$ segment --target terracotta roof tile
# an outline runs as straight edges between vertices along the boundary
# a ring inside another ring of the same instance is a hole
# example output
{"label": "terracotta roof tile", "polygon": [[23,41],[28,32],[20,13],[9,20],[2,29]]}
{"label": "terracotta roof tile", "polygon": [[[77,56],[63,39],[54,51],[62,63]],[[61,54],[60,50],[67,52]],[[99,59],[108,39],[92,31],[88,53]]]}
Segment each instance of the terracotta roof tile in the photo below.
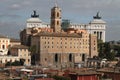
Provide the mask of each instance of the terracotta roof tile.
{"label": "terracotta roof tile", "polygon": [[72,34],[64,33],[51,33],[45,32],[41,32],[33,36],[44,36],[57,37],[72,37],[81,38],[82,36],[82,34],[81,33],[77,34],[79,33],[70,33]]}
{"label": "terracotta roof tile", "polygon": [[11,37],[10,42],[20,42],[20,40],[18,39],[14,39],[12,38]]}

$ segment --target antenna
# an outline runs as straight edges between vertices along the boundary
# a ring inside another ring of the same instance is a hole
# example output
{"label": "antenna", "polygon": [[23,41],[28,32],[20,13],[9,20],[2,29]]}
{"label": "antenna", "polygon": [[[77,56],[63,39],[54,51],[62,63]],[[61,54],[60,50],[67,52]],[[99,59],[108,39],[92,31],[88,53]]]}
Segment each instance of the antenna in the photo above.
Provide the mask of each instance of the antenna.
{"label": "antenna", "polygon": [[55,0],[55,7],[57,7],[57,0]]}

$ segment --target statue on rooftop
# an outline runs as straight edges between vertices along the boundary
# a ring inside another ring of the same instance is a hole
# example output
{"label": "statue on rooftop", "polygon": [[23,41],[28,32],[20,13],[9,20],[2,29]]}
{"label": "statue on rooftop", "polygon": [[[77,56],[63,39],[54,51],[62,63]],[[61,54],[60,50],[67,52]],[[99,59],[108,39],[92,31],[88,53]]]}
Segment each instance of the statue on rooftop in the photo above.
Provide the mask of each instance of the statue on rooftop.
{"label": "statue on rooftop", "polygon": [[97,12],[96,16],[93,16],[94,19],[101,19],[100,15],[99,17],[99,12]]}
{"label": "statue on rooftop", "polygon": [[34,10],[32,15],[31,16],[31,17],[36,18],[40,16],[38,15],[37,15],[35,10]]}

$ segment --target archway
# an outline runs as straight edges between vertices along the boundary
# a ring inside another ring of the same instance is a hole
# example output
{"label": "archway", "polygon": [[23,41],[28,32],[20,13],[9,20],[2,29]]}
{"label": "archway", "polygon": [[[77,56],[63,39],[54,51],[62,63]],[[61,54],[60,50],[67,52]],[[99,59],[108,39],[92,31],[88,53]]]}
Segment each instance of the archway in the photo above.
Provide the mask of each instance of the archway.
{"label": "archway", "polygon": [[58,54],[55,54],[55,62],[58,62]]}
{"label": "archway", "polygon": [[69,61],[72,62],[72,54],[69,54]]}

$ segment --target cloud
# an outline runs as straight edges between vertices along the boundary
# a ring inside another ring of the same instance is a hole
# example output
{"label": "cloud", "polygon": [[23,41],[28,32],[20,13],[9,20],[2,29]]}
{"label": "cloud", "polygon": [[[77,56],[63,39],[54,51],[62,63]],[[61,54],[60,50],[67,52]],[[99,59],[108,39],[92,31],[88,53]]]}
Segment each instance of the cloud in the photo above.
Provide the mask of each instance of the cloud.
{"label": "cloud", "polygon": [[11,3],[8,7],[8,9],[14,10],[18,10],[23,9],[30,6],[31,5],[31,1],[29,0],[30,1],[26,0],[19,0],[21,1],[15,0],[17,1],[11,1],[14,3]]}
{"label": "cloud", "polygon": [[0,18],[15,18],[13,19],[17,18],[20,18],[22,16],[15,14],[11,14],[7,13],[9,14],[5,13],[7,14],[0,14]]}
{"label": "cloud", "polygon": [[[69,19],[74,23],[89,23],[93,18],[91,17],[95,16],[97,11],[100,11],[100,15],[103,17],[101,18],[107,22],[107,24],[106,39],[109,40],[116,39],[116,40],[120,39],[120,36],[117,34],[120,34],[120,22],[120,9],[120,0],[58,0],[58,6],[60,6],[62,10],[62,18]],[[6,23],[0,23],[0,33],[1,33],[1,27],[2,25],[2,30],[5,28],[8,32],[8,34],[13,34],[6,28],[9,28],[9,24],[12,28],[14,27],[16,34],[18,34],[17,29],[24,28],[23,23],[25,26],[25,21],[28,19],[32,12],[32,10],[37,10],[37,12],[40,16],[40,19],[45,22],[49,22],[50,20],[50,10],[54,5],[54,0],[0,0],[0,21],[4,21]],[[112,30],[114,30],[113,32],[109,32]],[[117,35],[116,37],[114,36],[115,34]],[[15,26],[19,26],[19,28],[17,27]],[[4,31],[2,31],[3,32],[4,34]],[[15,24],[16,23],[18,24]]]}
{"label": "cloud", "polygon": [[31,2],[26,0],[27,1],[23,1],[22,4],[25,5],[31,5]]}
{"label": "cloud", "polygon": [[16,22],[0,22],[0,34],[5,35],[9,37],[15,38],[19,38],[19,34],[21,27],[19,26],[24,26],[20,24],[22,23]]}
{"label": "cloud", "polygon": [[13,9],[19,9],[21,6],[18,4],[14,4],[10,7]]}

